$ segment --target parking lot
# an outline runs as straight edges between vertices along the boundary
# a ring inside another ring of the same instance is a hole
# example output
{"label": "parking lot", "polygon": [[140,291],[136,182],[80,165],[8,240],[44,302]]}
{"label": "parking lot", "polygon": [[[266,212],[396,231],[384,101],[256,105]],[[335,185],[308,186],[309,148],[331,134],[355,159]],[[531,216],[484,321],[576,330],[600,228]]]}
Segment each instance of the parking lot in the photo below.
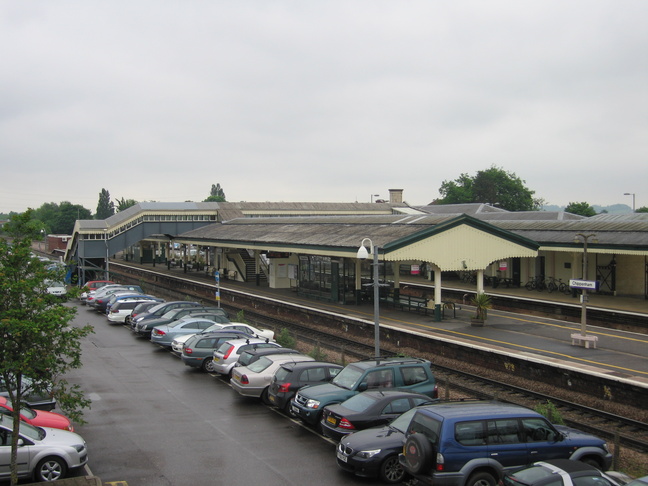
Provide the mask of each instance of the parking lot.
{"label": "parking lot", "polygon": [[308,484],[329,485],[374,484],[376,480],[367,480],[344,473],[336,465],[334,444],[254,399],[246,399],[235,393],[225,381],[186,366],[169,352],[133,335],[128,329],[119,325],[109,325],[105,317],[80,305],[74,324],[92,324],[96,331],[83,342],[83,367],[67,376],[70,382],[79,384],[92,401],[92,408],[85,413],[86,424],[75,429],[87,441],[90,453],[89,469],[104,482],[123,481],[130,486],[263,484],[267,486]]}

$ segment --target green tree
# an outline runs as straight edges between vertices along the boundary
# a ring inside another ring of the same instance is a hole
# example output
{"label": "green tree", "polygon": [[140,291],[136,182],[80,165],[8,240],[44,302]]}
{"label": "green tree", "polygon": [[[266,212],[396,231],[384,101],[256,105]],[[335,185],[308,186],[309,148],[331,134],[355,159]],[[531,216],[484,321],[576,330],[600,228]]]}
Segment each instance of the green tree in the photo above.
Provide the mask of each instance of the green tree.
{"label": "green tree", "polygon": [[219,183],[215,184],[212,184],[210,195],[202,202],[225,202],[226,198],[225,194]]}
{"label": "green tree", "polygon": [[99,199],[95,219],[103,220],[115,214],[115,209],[114,204],[111,200],[109,192],[105,189],[102,189],[99,195]]}
{"label": "green tree", "polygon": [[434,203],[439,204],[484,203],[511,211],[521,211],[540,210],[544,200],[534,198],[535,191],[528,189],[525,185],[525,181],[520,179],[516,174],[494,166],[486,170],[478,171],[474,177],[462,173],[459,178],[453,181],[443,181],[439,190],[442,197]]}
{"label": "green tree", "polygon": [[17,484],[17,464],[18,432],[20,421],[19,412],[28,394],[51,391],[61,408],[72,420],[82,423],[82,408],[90,405],[77,385],[70,386],[61,376],[71,369],[81,367],[81,351],[80,340],[92,331],[91,326],[78,327],[70,326],[77,309],[63,305],[60,298],[46,293],[48,279],[61,279],[60,271],[46,269],[43,263],[31,255],[31,240],[39,235],[33,226],[32,209],[23,213],[12,218],[8,233],[13,239],[10,244],[6,238],[0,238],[0,333],[2,337],[0,341],[0,378],[8,389],[10,403],[13,410],[13,431],[11,443],[11,485]]}
{"label": "green tree", "polygon": [[126,199],[122,197],[122,198],[116,200],[117,204],[116,208],[117,212],[120,212],[139,203],[137,201],[133,199]]}
{"label": "green tree", "polygon": [[648,207],[644,206],[639,208],[634,212],[641,213],[648,213]]}
{"label": "green tree", "polygon": [[593,216],[597,214],[594,208],[586,202],[571,202],[565,207],[565,212],[583,216],[588,217]]}
{"label": "green tree", "polygon": [[76,220],[79,219],[91,219],[92,216],[89,210],[80,205],[74,205],[68,201],[64,201],[59,204],[55,203],[45,203],[39,208],[34,210],[32,214],[32,219],[42,222],[45,228],[47,233],[64,234],[72,234]]}

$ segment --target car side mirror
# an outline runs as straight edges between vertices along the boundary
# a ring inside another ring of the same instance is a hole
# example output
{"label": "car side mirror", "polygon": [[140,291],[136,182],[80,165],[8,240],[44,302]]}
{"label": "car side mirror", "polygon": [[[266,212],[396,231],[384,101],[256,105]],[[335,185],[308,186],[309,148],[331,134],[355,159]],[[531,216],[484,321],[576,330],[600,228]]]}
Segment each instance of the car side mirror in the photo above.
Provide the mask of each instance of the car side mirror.
{"label": "car side mirror", "polygon": [[359,384],[358,389],[361,392],[366,391],[368,388],[368,384],[365,382]]}
{"label": "car side mirror", "polygon": [[25,444],[23,439],[21,438],[19,438],[17,442],[17,446],[20,447],[24,446]]}

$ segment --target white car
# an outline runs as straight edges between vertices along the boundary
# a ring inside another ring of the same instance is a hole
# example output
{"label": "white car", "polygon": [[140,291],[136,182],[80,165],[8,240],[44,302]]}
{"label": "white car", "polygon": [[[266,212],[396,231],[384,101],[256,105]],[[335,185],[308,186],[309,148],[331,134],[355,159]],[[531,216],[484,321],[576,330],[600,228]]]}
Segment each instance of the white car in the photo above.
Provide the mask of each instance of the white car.
{"label": "white car", "polygon": [[47,288],[47,293],[53,295],[61,297],[65,296],[67,294],[67,290],[65,284],[66,283],[49,280],[45,281]]}
{"label": "white car", "polygon": [[[110,323],[125,323],[126,319],[139,304],[153,301],[149,298],[144,299],[140,298],[127,298],[114,303],[110,308],[109,312],[107,312],[107,318]],[[157,303],[159,302],[155,301],[153,302]]]}
{"label": "white car", "polygon": [[314,361],[314,358],[306,355],[294,354],[285,355],[281,354],[277,354],[262,357],[248,366],[236,367],[232,370],[232,377],[230,381],[231,387],[241,395],[249,397],[260,397],[264,402],[269,404],[268,393],[268,388],[277,369],[284,363],[292,363],[304,361]]}
{"label": "white car", "polygon": [[[88,457],[87,446],[82,437],[75,433],[59,429],[44,427],[35,427],[21,421],[20,426],[17,452],[18,476],[24,478],[33,478],[37,481],[54,481],[65,477],[68,471],[79,468],[86,464]],[[0,465],[0,479],[10,479],[9,467],[11,451],[12,417],[5,415],[0,415]]]}
{"label": "white car", "polygon": [[225,376],[229,376],[233,368],[236,363],[241,352],[247,349],[263,347],[273,347],[280,348],[281,346],[276,343],[268,342],[267,338],[245,338],[243,339],[236,339],[230,340],[222,344],[213,354],[214,371]]}
{"label": "white car", "polygon": [[[252,337],[256,337],[270,340],[270,341],[274,342],[274,331],[267,329],[258,329],[244,323],[230,322],[232,323],[214,323],[214,325],[201,332],[205,333],[220,330],[225,330],[232,329],[244,331]],[[186,341],[196,333],[176,337],[171,343],[171,348],[174,353],[182,354],[183,346]]]}

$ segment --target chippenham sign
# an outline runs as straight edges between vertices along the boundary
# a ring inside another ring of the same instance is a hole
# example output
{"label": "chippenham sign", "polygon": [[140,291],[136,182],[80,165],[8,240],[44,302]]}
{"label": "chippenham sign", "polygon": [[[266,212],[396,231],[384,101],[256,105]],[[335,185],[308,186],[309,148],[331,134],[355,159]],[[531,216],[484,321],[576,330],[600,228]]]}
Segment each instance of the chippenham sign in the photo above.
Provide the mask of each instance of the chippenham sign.
{"label": "chippenham sign", "polygon": [[581,280],[575,279],[569,279],[569,285],[571,288],[591,290],[598,290],[598,281]]}

